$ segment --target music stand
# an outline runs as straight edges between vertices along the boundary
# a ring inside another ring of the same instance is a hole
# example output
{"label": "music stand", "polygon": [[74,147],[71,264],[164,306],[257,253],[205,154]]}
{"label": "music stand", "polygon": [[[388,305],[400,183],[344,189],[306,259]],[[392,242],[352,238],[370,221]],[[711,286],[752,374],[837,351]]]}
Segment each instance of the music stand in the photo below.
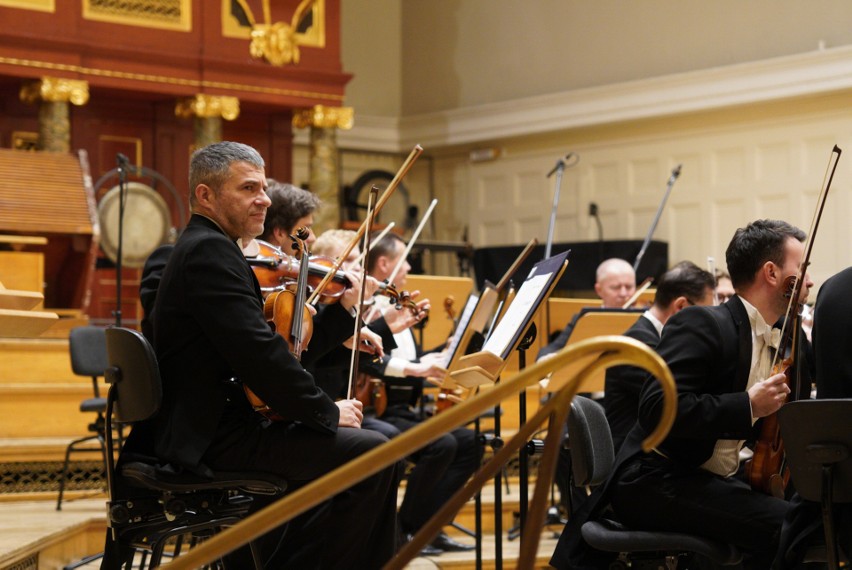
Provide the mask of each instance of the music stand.
{"label": "music stand", "polygon": [[[565,347],[593,337],[608,335],[621,335],[631,327],[645,310],[626,309],[584,308],[578,315],[573,329]],[[578,359],[566,366],[554,372],[546,387],[548,391],[555,392],[559,390],[581,370],[600,355],[593,355]],[[604,388],[605,370],[601,370],[589,377],[579,388],[579,392],[602,392]]]}
{"label": "music stand", "polygon": [[826,543],[826,551],[829,568],[836,569],[840,560],[834,521],[833,506],[838,503],[852,504],[852,399],[826,399],[822,400],[801,400],[788,403],[779,410],[778,419],[787,461],[796,490],[803,499],[819,503],[821,507]]}
{"label": "music stand", "polygon": [[517,347],[542,303],[546,301],[568,264],[567,257],[570,252],[564,252],[537,263],[532,269],[501,319],[491,330],[481,351],[462,357],[459,361],[460,369],[450,373],[450,377],[461,386],[471,388],[496,382],[505,365],[508,358]]}

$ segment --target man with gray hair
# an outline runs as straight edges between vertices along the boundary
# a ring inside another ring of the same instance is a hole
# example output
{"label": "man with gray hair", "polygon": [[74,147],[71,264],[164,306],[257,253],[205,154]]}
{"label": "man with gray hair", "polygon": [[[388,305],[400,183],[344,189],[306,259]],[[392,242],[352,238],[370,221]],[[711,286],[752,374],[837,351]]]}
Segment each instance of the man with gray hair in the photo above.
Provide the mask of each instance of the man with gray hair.
{"label": "man with gray hair", "polygon": [[[240,247],[262,233],[269,203],[264,162],[255,149],[239,143],[220,142],[194,152],[190,166],[190,204],[193,216],[177,243],[161,278],[155,304],[154,337],[163,383],[162,408],[152,422],[155,454],[177,467],[203,475],[216,471],[256,470],[286,477],[292,488],[300,487],[388,440],[377,432],[361,430],[361,403],[351,399],[334,402],[320,390],[290,350],[287,342],[267,325],[259,285]],[[284,538],[291,537],[280,545],[268,534],[266,543],[271,545],[264,565],[270,568],[379,568],[393,555],[395,536],[396,472],[391,467],[359,483],[291,524]],[[245,396],[243,385],[248,387],[284,420],[271,422],[254,411]],[[350,336],[354,322],[347,311],[339,311],[339,342]]]}

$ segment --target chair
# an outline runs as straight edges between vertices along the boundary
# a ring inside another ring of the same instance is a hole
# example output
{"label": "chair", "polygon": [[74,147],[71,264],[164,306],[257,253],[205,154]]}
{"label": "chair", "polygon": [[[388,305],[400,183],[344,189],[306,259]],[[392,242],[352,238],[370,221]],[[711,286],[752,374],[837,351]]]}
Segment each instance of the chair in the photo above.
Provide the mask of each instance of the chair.
{"label": "chair", "polygon": [[818,503],[821,508],[825,541],[825,557],[830,569],[837,569],[842,558],[837,541],[839,534],[835,527],[834,512],[835,505],[852,503],[852,399],[825,400],[801,400],[788,403],[779,410],[778,418],[787,461],[796,490],[803,499]]}
{"label": "chair", "polygon": [[104,413],[106,409],[106,398],[101,397],[98,384],[98,378],[103,376],[107,361],[106,350],[106,342],[103,328],[90,326],[72,328],[69,335],[69,348],[73,373],[77,375],[91,377],[94,397],[83,400],[80,405],[80,411],[86,413],[96,413],[96,418],[88,427],[88,431],[92,434],[70,442],[66,449],[60,483],[56,509],[60,511],[70,464],[70,455],[76,451],[90,451],[92,447],[84,445],[88,442],[98,440],[106,467],[105,424]]}
{"label": "chair", "polygon": [[[689,554],[699,554],[720,565],[733,565],[741,562],[742,556],[737,547],[705,538],[681,533],[631,530],[611,519],[603,518],[586,522],[580,529],[584,540],[595,549],[606,552],[618,553],[621,557],[609,568],[626,568],[629,560],[634,567],[677,568],[678,559]],[[602,405],[588,398],[577,396],[572,401],[568,421],[568,434],[574,482],[577,486],[593,487],[602,484],[609,476],[614,466],[614,457],[611,433]],[[659,561],[648,565],[649,560]]]}
{"label": "chair", "polygon": [[[126,454],[122,456],[117,470],[113,454],[107,454],[107,468],[110,497],[108,504],[108,525],[116,542],[142,550],[150,557],[149,568],[159,567],[167,541],[176,539],[173,556],[179,555],[183,537],[190,536],[190,546],[233,524],[245,516],[251,503],[251,495],[281,495],[288,486],[280,477],[261,473],[216,473],[210,478],[179,471],[150,457]],[[112,327],[106,331],[108,365],[105,376],[110,388],[107,401],[106,418],[107,449],[111,449],[113,423],[131,424],[151,418],[159,408],[162,394],[160,377],[155,354],[144,336],[134,330]],[[135,490],[132,497],[120,496],[116,493],[118,475]],[[251,544],[256,568],[262,568],[262,562]]]}

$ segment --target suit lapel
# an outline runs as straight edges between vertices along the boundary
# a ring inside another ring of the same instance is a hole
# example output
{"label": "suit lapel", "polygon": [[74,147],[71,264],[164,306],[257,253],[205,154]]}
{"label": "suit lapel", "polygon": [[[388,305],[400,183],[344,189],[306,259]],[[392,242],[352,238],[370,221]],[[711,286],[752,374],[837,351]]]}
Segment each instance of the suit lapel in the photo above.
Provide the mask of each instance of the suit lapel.
{"label": "suit lapel", "polygon": [[735,381],[733,388],[734,391],[744,391],[746,388],[751,367],[752,345],[752,341],[751,328],[746,310],[739,298],[735,296],[724,305],[731,313],[733,321],[738,333],[738,352]]}

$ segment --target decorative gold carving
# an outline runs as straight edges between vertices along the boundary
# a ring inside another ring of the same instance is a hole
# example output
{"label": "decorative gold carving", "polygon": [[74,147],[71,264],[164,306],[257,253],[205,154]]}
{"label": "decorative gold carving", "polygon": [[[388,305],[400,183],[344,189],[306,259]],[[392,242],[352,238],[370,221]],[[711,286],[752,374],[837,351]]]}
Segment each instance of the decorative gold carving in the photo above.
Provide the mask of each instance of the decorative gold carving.
{"label": "decorative gold carving", "polygon": [[55,0],[0,0],[0,6],[47,12],[55,13]]}
{"label": "decorative gold carving", "polygon": [[312,108],[299,110],[293,115],[292,123],[295,128],[315,127],[320,128],[336,128],[344,130],[348,130],[352,128],[354,120],[354,111],[352,107],[329,107],[322,105],[316,105]]}
{"label": "decorative gold carving", "polygon": [[124,0],[83,0],[83,15],[85,19],[149,28],[188,31],[192,30],[192,11],[191,0],[135,0],[131,2]]}
{"label": "decorative gold carving", "polygon": [[290,63],[299,64],[299,51],[293,30],[287,23],[277,22],[271,25],[256,24],[251,31],[250,55],[256,59],[265,59],[272,65],[279,66]]}
{"label": "decorative gold carving", "polygon": [[227,120],[235,120],[239,115],[240,110],[239,105],[239,98],[230,96],[215,96],[203,94],[197,94],[193,97],[179,100],[176,105],[175,112],[176,116],[183,118],[188,118],[192,117],[205,118],[221,117]]}
{"label": "decorative gold carving", "polygon": [[[325,0],[302,0],[294,12],[289,26],[293,30],[295,45],[324,48],[326,39],[325,32]],[[251,39],[252,30],[258,25],[258,20],[245,0],[222,0],[222,36],[243,39]],[[263,23],[271,26],[270,5],[270,0],[263,0],[263,10],[264,14]],[[233,12],[236,8],[242,12],[243,18],[237,17]]]}
{"label": "decorative gold carving", "polygon": [[86,104],[89,98],[88,82],[81,80],[76,80],[48,77],[42,77],[42,79],[24,84],[20,91],[20,99],[27,103],[33,103],[37,101],[58,102],[70,102],[75,105],[80,106]]}
{"label": "decorative gold carving", "polygon": [[343,101],[344,97],[340,94],[276,88],[257,85],[250,85],[216,81],[190,79],[158,75],[133,73],[109,69],[93,68],[75,65],[0,56],[0,64],[12,66],[76,73],[89,76],[116,78],[125,80],[170,85],[188,86],[199,89],[218,89],[259,93],[281,96],[290,96],[306,98]]}

